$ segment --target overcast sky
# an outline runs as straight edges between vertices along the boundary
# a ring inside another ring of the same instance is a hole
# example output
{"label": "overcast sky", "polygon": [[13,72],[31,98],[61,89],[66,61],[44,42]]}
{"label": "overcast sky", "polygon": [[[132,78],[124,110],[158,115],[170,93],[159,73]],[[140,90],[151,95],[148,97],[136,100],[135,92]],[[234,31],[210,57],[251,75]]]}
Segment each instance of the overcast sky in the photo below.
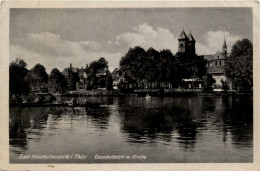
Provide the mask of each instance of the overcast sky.
{"label": "overcast sky", "polygon": [[196,52],[198,55],[209,54],[213,54],[222,48],[224,34],[225,34],[229,53],[234,42],[245,37],[252,41],[252,12],[250,8],[154,8],[138,9],[133,9],[10,9],[10,62],[18,57],[24,59],[30,69],[37,63],[43,64],[46,68],[48,73],[55,67],[61,71],[71,63],[76,67],[85,67],[86,64],[103,57],[109,62],[110,71],[118,67],[120,58],[127,52],[129,48],[139,45],[146,50],[151,46],[157,50],[170,49],[175,55],[178,45],[177,39],[183,28],[187,34],[191,31],[196,41]]}

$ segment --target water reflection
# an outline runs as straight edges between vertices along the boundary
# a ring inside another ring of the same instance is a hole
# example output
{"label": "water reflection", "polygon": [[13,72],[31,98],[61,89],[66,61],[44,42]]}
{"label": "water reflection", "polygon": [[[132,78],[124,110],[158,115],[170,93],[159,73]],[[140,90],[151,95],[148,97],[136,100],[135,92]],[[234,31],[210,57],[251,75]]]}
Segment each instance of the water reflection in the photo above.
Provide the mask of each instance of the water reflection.
{"label": "water reflection", "polygon": [[[168,100],[164,98],[163,99],[149,99],[149,101],[144,98],[138,105],[136,102],[137,100],[132,99],[125,103],[125,99],[120,99],[124,101],[119,107],[119,111],[122,123],[122,128],[123,132],[128,133],[128,142],[139,143],[153,142],[156,140],[170,142],[172,138],[174,131],[178,132],[177,142],[182,144],[187,148],[192,147],[196,142],[196,135],[198,131],[197,128],[198,126],[202,127],[202,124],[198,121],[196,117],[199,114],[191,114],[191,106],[189,105],[180,108],[182,101],[170,99]],[[155,102],[160,100],[160,104]]]}
{"label": "water reflection", "polygon": [[225,106],[225,110],[223,110],[223,122],[224,128],[223,132],[231,132],[232,134],[232,142],[235,146],[242,147],[250,147],[252,146],[253,136],[253,117],[252,112],[253,114],[253,108],[248,106],[253,106],[253,100],[249,97],[242,97],[244,98],[239,97],[231,99],[229,99],[226,97],[227,98],[223,98],[223,105]]}
{"label": "water reflection", "polygon": [[[128,133],[128,142],[137,143],[155,142],[157,140],[169,142],[169,141],[174,140],[182,147],[187,148],[195,148],[196,140],[205,131],[212,133],[216,131],[223,136],[222,142],[226,142],[228,134],[231,134],[232,143],[237,146],[247,146],[252,147],[253,135],[253,120],[252,116],[253,110],[252,97],[234,97],[224,96],[222,97],[178,98],[152,98],[148,100],[144,98],[138,101],[137,99],[133,98],[130,99],[126,98],[119,99],[119,103],[118,110],[120,114],[122,125],[122,132]],[[175,140],[171,137],[175,135]]]}
{"label": "water reflection", "polygon": [[26,149],[27,141],[27,135],[24,128],[29,127],[29,120],[27,119],[23,119],[26,121],[24,122],[22,117],[21,114],[21,110],[20,108],[13,111],[11,115],[10,113],[11,117],[9,124],[9,131],[10,145],[17,146],[17,147],[21,147],[25,150]]}
{"label": "water reflection", "polygon": [[109,125],[109,119],[110,113],[108,109],[104,107],[96,108],[89,108],[85,107],[86,115],[88,115],[92,122],[94,126],[95,126],[102,130],[105,129],[107,129]]}
{"label": "water reflection", "polygon": [[[239,157],[236,161],[252,161],[253,133],[253,101],[252,97],[239,97],[221,96],[219,97],[166,97],[162,98],[158,97],[147,98],[133,97],[94,97],[88,98],[89,102],[102,104],[101,108],[88,108],[82,107],[78,108],[66,107],[50,107],[10,108],[9,130],[10,146],[10,154],[16,154],[25,153],[28,151],[36,151],[35,147],[41,147],[49,144],[53,144],[58,147],[61,140],[71,149],[71,153],[75,153],[77,150],[88,149],[119,150],[126,151],[129,147],[129,152],[131,152],[130,146],[134,145],[135,149],[141,153],[145,153],[143,147],[150,148],[150,156],[155,151],[160,151],[167,156],[176,152],[189,152],[189,154],[204,152],[206,156],[210,156],[214,150],[218,149],[219,155],[223,157],[230,153]],[[63,153],[67,151],[63,148],[55,148],[50,152]],[[37,148],[38,153],[44,152],[45,149]],[[103,142],[107,143],[106,147],[100,140],[100,137],[104,137]],[[85,99],[81,97],[77,99],[79,103]],[[190,157],[190,161],[200,161]],[[67,100],[66,98],[60,98],[61,102]],[[86,141],[79,140],[86,138]],[[93,150],[93,155],[97,152]],[[67,139],[71,136],[75,137]]]}
{"label": "water reflection", "polygon": [[39,110],[36,108],[27,108],[23,109],[19,108],[14,108],[10,110],[9,129],[9,135],[10,145],[21,148],[22,150],[26,150],[27,146],[27,141],[31,139],[33,139],[36,141],[40,141],[41,136],[41,129],[45,129],[48,118],[48,112],[49,108],[45,108],[41,110]]}

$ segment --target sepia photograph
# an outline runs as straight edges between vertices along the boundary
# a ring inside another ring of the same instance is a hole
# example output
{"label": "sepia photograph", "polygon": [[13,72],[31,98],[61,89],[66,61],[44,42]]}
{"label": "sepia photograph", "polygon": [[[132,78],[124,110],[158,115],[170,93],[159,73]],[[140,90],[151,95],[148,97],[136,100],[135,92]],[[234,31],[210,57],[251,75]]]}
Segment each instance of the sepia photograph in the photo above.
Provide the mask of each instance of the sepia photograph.
{"label": "sepia photograph", "polygon": [[253,9],[249,7],[205,7],[125,8],[9,8],[9,83],[8,87],[9,111],[8,118],[9,164],[68,164],[137,163],[254,163],[254,135],[253,94],[255,90],[253,84],[253,50],[254,46],[253,23]]}

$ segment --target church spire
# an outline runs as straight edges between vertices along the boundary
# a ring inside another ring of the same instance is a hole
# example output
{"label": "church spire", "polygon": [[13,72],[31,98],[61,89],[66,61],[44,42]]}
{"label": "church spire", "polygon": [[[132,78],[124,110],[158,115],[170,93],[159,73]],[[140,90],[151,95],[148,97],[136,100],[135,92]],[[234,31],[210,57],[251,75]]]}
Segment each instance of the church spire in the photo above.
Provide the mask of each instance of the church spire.
{"label": "church spire", "polygon": [[190,32],[188,36],[189,41],[196,42],[192,34],[191,33],[191,29]]}
{"label": "church spire", "polygon": [[224,36],[224,42],[222,48],[222,52],[226,54],[227,54],[227,47],[225,37],[225,33]]}

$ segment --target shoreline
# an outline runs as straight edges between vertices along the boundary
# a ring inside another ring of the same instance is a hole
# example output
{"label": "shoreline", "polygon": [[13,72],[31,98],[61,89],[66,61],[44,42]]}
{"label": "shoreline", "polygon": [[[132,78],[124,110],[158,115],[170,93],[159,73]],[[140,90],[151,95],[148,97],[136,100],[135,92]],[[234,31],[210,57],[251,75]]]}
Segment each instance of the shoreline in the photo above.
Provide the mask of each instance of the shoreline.
{"label": "shoreline", "polygon": [[[75,94],[61,94],[43,93],[39,93],[35,95],[38,96],[52,96],[56,97],[60,96],[69,97],[116,97],[135,97],[146,98],[147,96],[151,98],[153,97],[157,97],[161,98],[166,97],[185,97],[202,96],[209,97],[230,96],[234,97],[247,96],[253,96],[253,92],[247,92],[249,93],[241,92],[173,92],[169,93],[159,94],[139,93],[127,93],[107,94],[93,94],[89,95],[79,93]],[[24,102],[20,104],[18,103],[9,101],[9,107],[19,107],[17,106],[26,107],[30,107],[30,106],[34,107],[38,107],[38,106],[42,107],[46,106],[47,107],[56,106],[54,107],[63,106],[68,106],[68,104],[66,103],[47,102],[43,103],[35,102]]]}
{"label": "shoreline", "polygon": [[249,95],[253,95],[253,92],[233,92],[235,91],[230,92],[226,92],[222,91],[224,92],[175,92],[163,93],[145,92],[135,92],[119,93],[121,92],[113,93],[109,94],[105,93],[100,94],[96,93],[89,94],[87,93],[82,93],[64,94],[53,94],[51,95],[58,96],[63,96],[80,97],[100,97],[104,96],[109,97],[114,97],[129,96],[133,96],[144,97],[147,95],[153,97],[162,97],[181,96],[240,96]]}

